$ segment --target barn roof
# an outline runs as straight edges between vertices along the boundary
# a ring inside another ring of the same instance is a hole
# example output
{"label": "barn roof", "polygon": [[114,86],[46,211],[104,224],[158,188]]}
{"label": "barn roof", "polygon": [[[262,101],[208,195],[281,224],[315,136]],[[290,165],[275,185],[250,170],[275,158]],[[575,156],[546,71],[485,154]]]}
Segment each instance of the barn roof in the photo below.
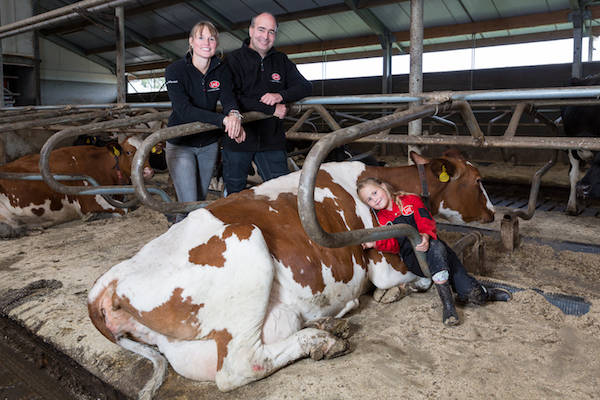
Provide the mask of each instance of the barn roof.
{"label": "barn roof", "polygon": [[[189,30],[199,20],[211,20],[220,30],[220,48],[225,52],[238,48],[247,36],[247,29],[252,16],[262,11],[268,11],[276,15],[280,24],[276,47],[286,53],[298,63],[378,56],[382,54],[381,37],[391,38],[395,55],[409,52],[410,1],[370,0],[182,0],[137,0],[124,2],[126,40],[125,62],[127,73],[160,69],[186,52]],[[600,15],[600,7],[591,2],[572,0],[424,0],[424,50],[428,51],[567,38],[573,37],[573,25],[570,21],[570,14],[585,2],[589,24],[593,24]],[[80,10],[76,16],[44,27],[39,32],[42,37],[114,70],[115,56],[114,9],[107,7],[96,12]],[[40,14],[78,2],[74,0],[38,0]],[[600,27],[592,26],[594,32]]]}

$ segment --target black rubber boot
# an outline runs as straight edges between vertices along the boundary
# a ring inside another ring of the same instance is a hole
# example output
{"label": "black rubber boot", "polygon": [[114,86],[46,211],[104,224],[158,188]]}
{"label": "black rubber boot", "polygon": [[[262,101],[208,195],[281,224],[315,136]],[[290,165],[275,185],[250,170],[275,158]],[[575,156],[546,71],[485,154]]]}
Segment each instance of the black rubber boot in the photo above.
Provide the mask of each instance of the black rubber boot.
{"label": "black rubber boot", "polygon": [[508,301],[512,298],[512,294],[507,290],[500,288],[492,287],[483,285],[479,285],[472,289],[468,296],[467,302],[471,303],[475,305],[482,305],[487,302],[494,301]]}
{"label": "black rubber boot", "polygon": [[443,324],[449,326],[454,326],[459,324],[460,322],[455,306],[452,292],[450,286],[448,282],[441,284],[436,283],[435,286],[437,290],[442,303],[443,309]]}

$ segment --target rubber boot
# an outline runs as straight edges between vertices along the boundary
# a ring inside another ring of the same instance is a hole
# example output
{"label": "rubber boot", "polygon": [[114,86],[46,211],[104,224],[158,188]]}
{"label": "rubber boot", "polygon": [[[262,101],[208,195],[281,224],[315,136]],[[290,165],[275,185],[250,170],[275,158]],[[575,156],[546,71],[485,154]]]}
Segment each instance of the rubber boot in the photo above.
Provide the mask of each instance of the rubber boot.
{"label": "rubber boot", "polygon": [[455,306],[452,292],[450,286],[448,282],[442,284],[436,283],[435,286],[437,290],[442,303],[443,309],[443,324],[449,326],[454,326],[459,324],[460,322]]}

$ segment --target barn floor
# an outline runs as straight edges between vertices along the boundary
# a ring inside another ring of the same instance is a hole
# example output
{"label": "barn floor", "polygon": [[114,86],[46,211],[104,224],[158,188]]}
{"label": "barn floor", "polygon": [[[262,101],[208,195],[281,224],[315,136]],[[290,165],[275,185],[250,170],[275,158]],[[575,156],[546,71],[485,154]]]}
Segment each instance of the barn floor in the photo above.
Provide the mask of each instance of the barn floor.
{"label": "barn floor", "polygon": [[[337,359],[316,362],[309,359],[301,360],[264,379],[228,393],[220,393],[214,384],[194,382],[180,377],[171,370],[158,395],[158,399],[383,399],[403,397],[417,399],[445,398],[452,399],[570,398],[594,399],[600,389],[597,373],[600,369],[600,256],[599,252],[576,252],[551,245],[558,240],[599,245],[600,217],[570,217],[558,212],[537,212],[532,220],[520,222],[521,245],[513,254],[503,251],[498,234],[500,222],[474,226],[485,229],[486,257],[485,277],[523,288],[536,288],[549,292],[581,296],[591,303],[590,312],[580,317],[566,315],[533,290],[519,291],[511,302],[490,304],[484,307],[460,307],[461,326],[445,329],[441,323],[441,307],[434,291],[414,294],[395,303],[377,304],[370,295],[362,296],[360,308],[348,315],[353,328],[350,341],[353,352]],[[31,355],[41,368],[52,371],[49,346],[63,353],[81,367],[80,376],[90,373],[110,386],[90,382],[87,389],[92,398],[117,398],[123,395],[134,397],[151,373],[150,363],[109,342],[93,327],[87,316],[86,295],[96,278],[115,264],[130,257],[146,243],[167,229],[166,218],[143,207],[122,218],[87,222],[78,221],[45,230],[20,239],[0,241],[0,312],[41,340],[46,348]],[[460,237],[459,233],[442,230],[442,237],[452,243]],[[58,371],[61,381],[77,387],[63,372]]]}

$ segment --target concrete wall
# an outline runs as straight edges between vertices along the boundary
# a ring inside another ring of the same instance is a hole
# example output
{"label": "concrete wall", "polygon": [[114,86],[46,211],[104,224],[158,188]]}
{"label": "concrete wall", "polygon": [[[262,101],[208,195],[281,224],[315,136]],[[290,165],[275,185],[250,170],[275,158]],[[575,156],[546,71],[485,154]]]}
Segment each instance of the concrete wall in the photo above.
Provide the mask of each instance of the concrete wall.
{"label": "concrete wall", "polygon": [[116,94],[117,90],[116,77],[107,69],[80,56],[54,44],[44,39],[40,39],[40,55],[41,61],[40,68],[42,105],[65,104],[79,104],[110,103],[116,101]]}

